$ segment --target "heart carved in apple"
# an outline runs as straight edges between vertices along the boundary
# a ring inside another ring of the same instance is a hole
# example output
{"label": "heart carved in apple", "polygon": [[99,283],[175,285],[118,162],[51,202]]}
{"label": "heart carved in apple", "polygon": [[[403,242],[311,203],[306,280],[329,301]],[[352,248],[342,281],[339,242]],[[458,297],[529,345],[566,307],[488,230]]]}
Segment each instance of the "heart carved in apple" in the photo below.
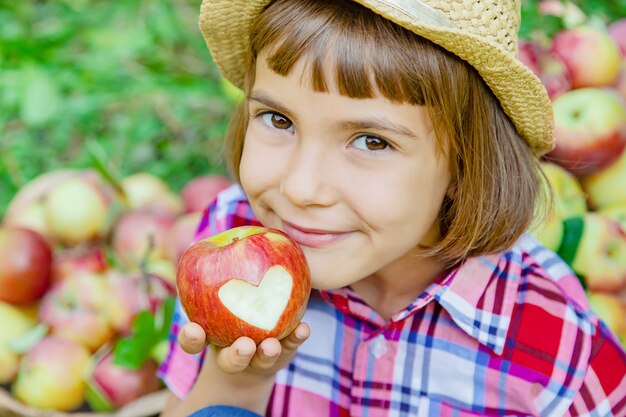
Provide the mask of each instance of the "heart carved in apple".
{"label": "heart carved in apple", "polygon": [[228,346],[241,336],[248,336],[258,343],[269,337],[284,338],[298,325],[304,313],[311,289],[310,272],[301,248],[282,231],[256,226],[241,226],[196,242],[183,253],[177,268],[177,285],[180,301],[190,320],[197,323],[204,328],[208,341],[218,346]]}

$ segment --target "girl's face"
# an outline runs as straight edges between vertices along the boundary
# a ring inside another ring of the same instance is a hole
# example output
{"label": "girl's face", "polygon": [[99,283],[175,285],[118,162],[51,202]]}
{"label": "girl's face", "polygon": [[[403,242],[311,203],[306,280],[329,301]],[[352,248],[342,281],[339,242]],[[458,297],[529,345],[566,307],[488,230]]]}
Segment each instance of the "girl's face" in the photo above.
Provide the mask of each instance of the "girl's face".
{"label": "girl's face", "polygon": [[433,244],[438,238],[437,217],[450,180],[449,170],[444,157],[440,154],[430,120],[424,107],[406,104],[394,104],[385,98],[355,99],[340,95],[332,86],[329,93],[314,92],[303,60],[294,67],[289,76],[283,77],[270,70],[266,64],[265,55],[261,54],[257,61],[255,82],[249,97],[249,120],[240,167],[240,180],[256,215],[263,225],[282,230],[301,245],[311,269],[313,287],[320,289],[339,288],[356,282],[386,268],[399,272],[415,266],[415,258],[410,252],[420,244]]}

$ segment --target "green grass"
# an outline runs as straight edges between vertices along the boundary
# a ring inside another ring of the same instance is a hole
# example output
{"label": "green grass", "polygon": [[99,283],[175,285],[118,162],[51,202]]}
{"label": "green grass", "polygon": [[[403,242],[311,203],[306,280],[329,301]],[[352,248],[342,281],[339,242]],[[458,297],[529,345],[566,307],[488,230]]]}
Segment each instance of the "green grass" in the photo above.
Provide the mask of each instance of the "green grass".
{"label": "green grass", "polygon": [[161,177],[176,191],[191,177],[205,173],[225,172],[220,149],[231,105],[220,86],[220,78],[197,27],[197,19],[200,2],[187,0],[127,0],[120,2],[104,2],[92,0],[71,0],[48,2],[0,0],[0,217],[17,190],[40,173],[63,167],[91,167],[92,160],[86,146],[88,142],[103,156],[108,167],[119,176],[145,170]]}

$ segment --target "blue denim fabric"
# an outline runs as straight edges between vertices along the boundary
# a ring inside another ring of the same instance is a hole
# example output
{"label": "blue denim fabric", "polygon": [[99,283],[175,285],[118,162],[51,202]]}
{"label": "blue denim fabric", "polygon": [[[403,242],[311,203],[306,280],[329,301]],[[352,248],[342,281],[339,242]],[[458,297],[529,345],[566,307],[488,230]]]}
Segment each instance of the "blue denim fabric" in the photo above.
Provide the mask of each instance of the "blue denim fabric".
{"label": "blue denim fabric", "polygon": [[248,410],[236,407],[231,406],[219,405],[212,406],[206,407],[195,412],[188,417],[261,417],[260,415]]}

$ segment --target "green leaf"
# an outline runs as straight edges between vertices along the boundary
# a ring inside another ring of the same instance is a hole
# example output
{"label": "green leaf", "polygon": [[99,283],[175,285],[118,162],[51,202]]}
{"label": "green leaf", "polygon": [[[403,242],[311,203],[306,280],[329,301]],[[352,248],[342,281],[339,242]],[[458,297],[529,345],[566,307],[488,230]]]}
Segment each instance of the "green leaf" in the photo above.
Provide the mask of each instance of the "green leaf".
{"label": "green leaf", "polygon": [[121,367],[134,370],[139,369],[150,356],[151,349],[158,341],[158,334],[155,328],[155,319],[151,312],[147,311],[142,311],[136,317],[132,326],[132,334],[117,341],[114,347],[114,363]]}
{"label": "green leaf", "polygon": [[580,241],[584,231],[584,218],[579,216],[566,219],[563,223],[563,237],[562,242],[557,252],[558,254],[568,265],[572,266],[574,260],[579,246]]}
{"label": "green leaf", "polygon": [[90,407],[92,411],[99,412],[106,412],[113,411],[115,408],[104,396],[96,386],[91,381],[87,381],[86,383],[85,400]]}
{"label": "green leaf", "polygon": [[146,310],[139,313],[134,319],[130,335],[119,339],[114,346],[114,363],[119,366],[129,369],[139,369],[144,363],[147,360],[155,355],[161,355],[158,349],[159,344],[167,339],[175,305],[175,297],[167,297],[154,314]]}

